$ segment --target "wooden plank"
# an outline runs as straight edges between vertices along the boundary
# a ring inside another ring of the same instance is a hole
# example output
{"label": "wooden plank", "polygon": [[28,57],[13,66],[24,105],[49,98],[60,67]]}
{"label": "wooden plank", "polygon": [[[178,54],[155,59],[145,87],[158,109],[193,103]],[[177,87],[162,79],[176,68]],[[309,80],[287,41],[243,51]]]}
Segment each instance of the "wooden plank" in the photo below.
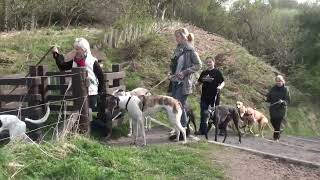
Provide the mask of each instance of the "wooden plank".
{"label": "wooden plank", "polygon": [[65,89],[66,90],[68,86],[67,84],[63,84],[59,85],[47,85],[47,90],[56,90]]}
{"label": "wooden plank", "polygon": [[[24,116],[30,117],[31,116],[35,114],[41,114],[42,110],[41,106],[39,107],[37,107],[25,109],[21,109],[21,115]],[[12,109],[4,108],[0,108],[0,115],[3,114],[7,114],[16,115],[18,114],[18,110],[17,109],[13,109],[12,111]],[[10,111],[11,112],[6,112],[6,111]]]}
{"label": "wooden plank", "polygon": [[39,85],[41,82],[41,78],[39,77],[35,77],[31,78],[1,78],[0,81],[0,85]]}
{"label": "wooden plank", "polygon": [[65,96],[65,97],[62,95],[48,95],[47,97],[47,101],[59,101],[68,99],[75,98],[72,96]]}
{"label": "wooden plank", "polygon": [[36,101],[40,102],[42,99],[42,98],[41,94],[29,94],[25,95],[0,95],[0,101],[7,102],[17,101],[17,102],[21,101],[25,102],[29,101],[33,101],[36,102]]}
{"label": "wooden plank", "polygon": [[9,74],[7,75],[1,75],[0,78],[12,78],[10,79],[19,78],[23,78],[27,75],[25,74]]}
{"label": "wooden plank", "polygon": [[113,64],[112,67],[112,72],[120,72],[122,68],[121,65],[122,64]]}
{"label": "wooden plank", "polygon": [[[64,107],[63,106],[61,110],[61,105],[50,105],[50,109],[52,112],[55,111],[60,111],[60,108],[62,113],[64,111]],[[67,111],[74,111],[74,106],[67,106]]]}
{"label": "wooden plank", "polygon": [[67,76],[71,76],[75,73],[71,72],[62,71],[60,72],[46,72],[46,76],[51,76],[62,75]]}
{"label": "wooden plank", "polygon": [[109,72],[105,73],[104,72],[104,76],[106,81],[109,80],[109,81],[111,80],[124,78],[125,76],[125,72],[123,71],[119,71],[121,72],[115,72],[107,73]]}
{"label": "wooden plank", "polygon": [[[46,99],[46,98],[48,94],[47,88],[48,82],[48,78],[46,77],[42,77],[41,80],[41,84],[39,86],[39,93],[40,93],[42,97],[42,102],[40,103],[44,103],[47,102]],[[37,72],[39,76],[44,76],[48,70],[48,66],[46,65],[39,65],[37,71],[39,72]],[[45,108],[43,108],[43,112],[45,112]]]}
{"label": "wooden plank", "polygon": [[118,89],[121,89],[125,91],[126,89],[127,88],[123,85],[120,86],[111,88],[106,88],[106,93],[109,94],[113,94],[111,93]]}

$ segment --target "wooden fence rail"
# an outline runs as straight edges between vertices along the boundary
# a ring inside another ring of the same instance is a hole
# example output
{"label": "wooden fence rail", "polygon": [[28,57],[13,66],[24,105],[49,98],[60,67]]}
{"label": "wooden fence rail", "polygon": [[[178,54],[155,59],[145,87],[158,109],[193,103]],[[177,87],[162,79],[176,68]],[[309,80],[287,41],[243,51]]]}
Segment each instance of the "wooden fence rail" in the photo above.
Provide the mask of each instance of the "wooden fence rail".
{"label": "wooden fence rail", "polygon": [[[40,118],[45,111],[45,107],[40,105],[49,102],[56,102],[49,105],[52,112],[59,112],[61,109],[62,100],[69,100],[66,108],[68,112],[72,112],[77,111],[81,113],[79,124],[81,133],[85,133],[89,132],[89,116],[88,91],[88,82],[87,73],[85,68],[73,68],[71,72],[48,72],[47,66],[30,66],[29,71],[30,77],[0,78],[0,114],[10,114],[17,115],[19,105],[27,103],[27,106],[37,106],[30,108],[22,109],[20,114],[24,117],[29,117],[35,119]],[[126,74],[121,69],[121,65],[112,65],[112,72],[105,72],[104,74],[106,86],[106,92],[111,93],[116,89],[121,89],[125,90],[124,79]],[[18,94],[6,94],[3,86],[7,87],[8,85],[13,86],[20,85],[25,92]],[[6,107],[5,103],[12,103],[16,105],[16,107]],[[68,89],[69,82],[72,87]],[[67,88],[68,92],[66,92]]]}

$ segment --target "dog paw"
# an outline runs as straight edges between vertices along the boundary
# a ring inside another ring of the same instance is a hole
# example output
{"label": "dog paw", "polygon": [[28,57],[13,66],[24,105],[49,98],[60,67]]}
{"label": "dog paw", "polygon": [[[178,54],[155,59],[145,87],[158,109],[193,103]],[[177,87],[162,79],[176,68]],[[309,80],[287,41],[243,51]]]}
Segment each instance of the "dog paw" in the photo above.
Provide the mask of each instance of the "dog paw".
{"label": "dog paw", "polygon": [[126,136],[131,137],[132,135],[132,133],[130,133]]}
{"label": "dog paw", "polygon": [[188,141],[183,141],[182,143],[183,145],[188,143],[186,142]]}

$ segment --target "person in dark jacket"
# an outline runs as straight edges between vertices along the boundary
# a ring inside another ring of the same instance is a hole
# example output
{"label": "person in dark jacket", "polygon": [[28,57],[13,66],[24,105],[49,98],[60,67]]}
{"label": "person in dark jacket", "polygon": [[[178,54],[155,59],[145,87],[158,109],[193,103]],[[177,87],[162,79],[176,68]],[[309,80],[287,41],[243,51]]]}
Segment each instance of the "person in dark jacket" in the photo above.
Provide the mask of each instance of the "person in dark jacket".
{"label": "person in dark jacket", "polygon": [[[198,54],[193,46],[194,39],[194,35],[188,32],[187,28],[180,28],[175,31],[175,35],[177,46],[174,52],[173,58],[171,60],[169,77],[170,81],[170,88],[169,93],[170,91],[172,97],[180,101],[182,105],[182,111],[181,124],[185,129],[187,125],[187,115],[185,110],[187,98],[193,91],[193,79],[192,75],[200,69],[202,65],[200,58]],[[175,139],[175,135],[171,135],[170,139]],[[187,131],[187,136],[189,133]]]}
{"label": "person in dark jacket", "polygon": [[281,127],[281,125],[285,120],[287,112],[287,106],[290,102],[290,95],[289,88],[285,85],[285,81],[282,75],[278,75],[275,79],[276,83],[270,90],[268,94],[267,95],[267,102],[270,103],[269,111],[270,115],[270,120],[274,129],[273,139],[277,141],[278,141],[280,137],[280,133],[282,132]]}
{"label": "person in dark jacket", "polygon": [[89,83],[88,91],[90,112],[93,108],[98,110],[98,119],[106,124],[107,122],[105,111],[105,93],[106,87],[105,85],[104,74],[97,60],[91,53],[89,42],[84,38],[76,38],[74,44],[74,50],[71,54],[71,60],[65,62],[65,58],[58,50],[55,46],[52,50],[53,56],[59,69],[63,71],[69,70],[75,67],[82,67],[86,68],[88,75]]}
{"label": "person in dark jacket", "polygon": [[[200,107],[201,110],[200,115],[200,127],[198,132],[196,133],[199,135],[205,135],[207,131],[207,125],[208,113],[207,113],[209,106],[214,107],[214,106],[218,106],[220,103],[219,91],[223,88],[225,84],[224,82],[224,78],[221,72],[221,71],[216,68],[215,67],[215,60],[211,57],[207,57],[206,60],[207,69],[201,72],[201,73],[197,83],[202,84],[202,89]],[[224,132],[219,131],[223,134]]]}

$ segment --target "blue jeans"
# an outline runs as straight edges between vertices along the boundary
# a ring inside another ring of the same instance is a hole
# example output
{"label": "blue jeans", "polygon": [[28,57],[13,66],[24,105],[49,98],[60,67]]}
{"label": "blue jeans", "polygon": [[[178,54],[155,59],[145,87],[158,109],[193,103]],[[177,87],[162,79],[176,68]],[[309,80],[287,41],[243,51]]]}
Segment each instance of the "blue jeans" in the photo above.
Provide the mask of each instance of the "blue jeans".
{"label": "blue jeans", "polygon": [[183,92],[183,84],[182,82],[178,84],[177,82],[173,82],[172,85],[172,92],[171,96],[176,99],[179,100],[182,105],[182,110],[181,123],[183,127],[186,127],[187,125],[187,116],[185,108],[186,102],[188,95],[184,95]]}

